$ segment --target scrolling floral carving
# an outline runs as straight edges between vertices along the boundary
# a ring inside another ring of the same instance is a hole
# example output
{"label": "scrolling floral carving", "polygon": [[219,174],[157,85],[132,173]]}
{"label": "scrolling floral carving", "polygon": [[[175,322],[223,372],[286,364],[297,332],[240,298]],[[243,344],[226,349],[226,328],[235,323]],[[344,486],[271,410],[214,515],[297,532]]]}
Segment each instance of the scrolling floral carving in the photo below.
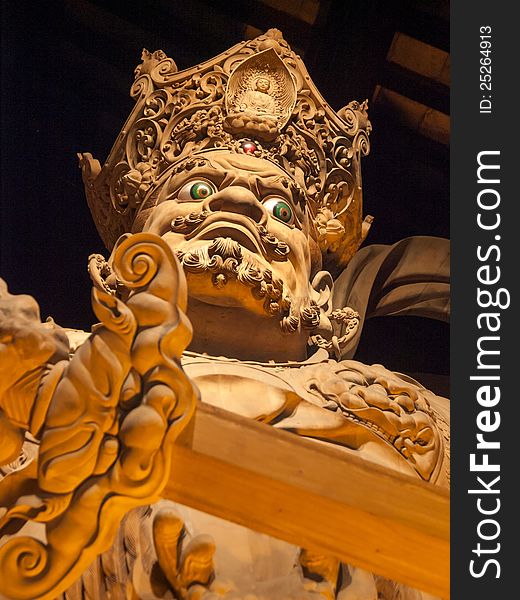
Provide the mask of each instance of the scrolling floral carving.
{"label": "scrolling floral carving", "polygon": [[[191,327],[185,315],[187,296],[185,280],[181,268],[164,241],[152,234],[139,234],[122,239],[115,250],[111,268],[129,292],[124,303],[114,295],[94,287],[92,295],[93,308],[101,323],[68,363],[59,362],[60,376],[49,400],[46,414],[38,431],[32,430],[41,439],[37,462],[37,490],[33,495],[20,497],[14,506],[2,501],[8,487],[9,476],[0,482],[0,502],[11,506],[0,522],[3,533],[10,533],[26,520],[44,524],[46,541],[23,535],[10,538],[0,549],[0,576],[9,597],[19,599],[53,598],[74,581],[95,557],[110,545],[121,518],[129,509],[157,499],[169,476],[172,446],[186,428],[193,416],[197,392],[180,367],[180,356],[191,339]],[[32,402],[36,407],[42,393],[41,386]],[[19,349],[21,342],[13,337],[12,347]],[[12,364],[3,363],[3,368],[9,370]]]}

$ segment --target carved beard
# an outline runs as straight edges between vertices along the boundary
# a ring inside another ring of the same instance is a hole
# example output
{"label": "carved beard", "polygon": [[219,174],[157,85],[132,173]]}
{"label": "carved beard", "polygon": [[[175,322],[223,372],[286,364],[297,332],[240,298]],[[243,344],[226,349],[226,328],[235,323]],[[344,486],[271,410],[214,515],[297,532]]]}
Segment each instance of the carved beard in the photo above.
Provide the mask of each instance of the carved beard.
{"label": "carved beard", "polygon": [[212,273],[212,282],[215,287],[220,289],[227,285],[228,281],[233,279],[250,288],[253,297],[263,302],[263,307],[266,314],[280,319],[280,326],[283,332],[288,333],[296,332],[300,326],[306,329],[316,329],[320,321],[320,311],[315,302],[308,298],[297,304],[292,298],[282,279],[273,276],[272,271],[259,262],[254,256],[248,253],[244,254],[242,246],[236,241],[229,238],[217,237],[206,246],[189,251],[175,250],[176,254],[186,272],[195,274]]}

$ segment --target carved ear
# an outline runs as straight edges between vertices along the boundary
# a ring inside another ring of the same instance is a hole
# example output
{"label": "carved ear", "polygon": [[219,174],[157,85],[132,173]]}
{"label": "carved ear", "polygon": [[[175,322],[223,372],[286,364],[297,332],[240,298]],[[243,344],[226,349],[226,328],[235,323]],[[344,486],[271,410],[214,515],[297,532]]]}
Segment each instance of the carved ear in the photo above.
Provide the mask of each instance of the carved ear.
{"label": "carved ear", "polygon": [[319,271],[314,277],[311,283],[311,286],[315,293],[314,301],[327,316],[331,313],[332,307],[332,294],[333,280],[331,274],[327,271]]}

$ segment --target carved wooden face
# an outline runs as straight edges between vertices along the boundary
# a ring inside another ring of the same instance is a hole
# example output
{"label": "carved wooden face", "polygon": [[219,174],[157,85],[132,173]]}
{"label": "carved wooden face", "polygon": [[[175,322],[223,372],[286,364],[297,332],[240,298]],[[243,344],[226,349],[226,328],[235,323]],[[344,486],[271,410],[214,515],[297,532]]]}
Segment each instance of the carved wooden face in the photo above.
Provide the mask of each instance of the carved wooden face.
{"label": "carved wooden face", "polygon": [[270,86],[270,82],[268,78],[261,77],[256,80],[256,90],[257,90],[264,93],[268,93]]}
{"label": "carved wooden face", "polygon": [[248,154],[231,153],[226,150],[213,150],[194,156],[184,169],[172,175],[164,185],[157,204],[143,229],[162,235],[179,257],[188,276],[189,295],[209,304],[224,306],[239,306],[260,314],[279,316],[287,331],[296,330],[301,322],[319,320],[319,311],[313,300],[313,290],[310,284],[310,276],[320,265],[321,256],[311,235],[312,222],[309,218],[302,191],[291,177],[275,164]]}

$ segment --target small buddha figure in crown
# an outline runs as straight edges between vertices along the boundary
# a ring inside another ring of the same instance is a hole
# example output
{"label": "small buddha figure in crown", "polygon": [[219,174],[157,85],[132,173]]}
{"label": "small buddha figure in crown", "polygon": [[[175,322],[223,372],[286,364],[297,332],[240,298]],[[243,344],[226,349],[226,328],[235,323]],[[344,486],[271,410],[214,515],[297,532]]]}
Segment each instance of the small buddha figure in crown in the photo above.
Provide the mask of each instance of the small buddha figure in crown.
{"label": "small buddha figure in crown", "polygon": [[276,119],[276,115],[277,109],[275,100],[269,93],[271,86],[270,80],[266,74],[258,77],[253,81],[254,89],[249,89],[244,92],[240,102],[240,110],[244,112],[256,114],[269,117]]}

